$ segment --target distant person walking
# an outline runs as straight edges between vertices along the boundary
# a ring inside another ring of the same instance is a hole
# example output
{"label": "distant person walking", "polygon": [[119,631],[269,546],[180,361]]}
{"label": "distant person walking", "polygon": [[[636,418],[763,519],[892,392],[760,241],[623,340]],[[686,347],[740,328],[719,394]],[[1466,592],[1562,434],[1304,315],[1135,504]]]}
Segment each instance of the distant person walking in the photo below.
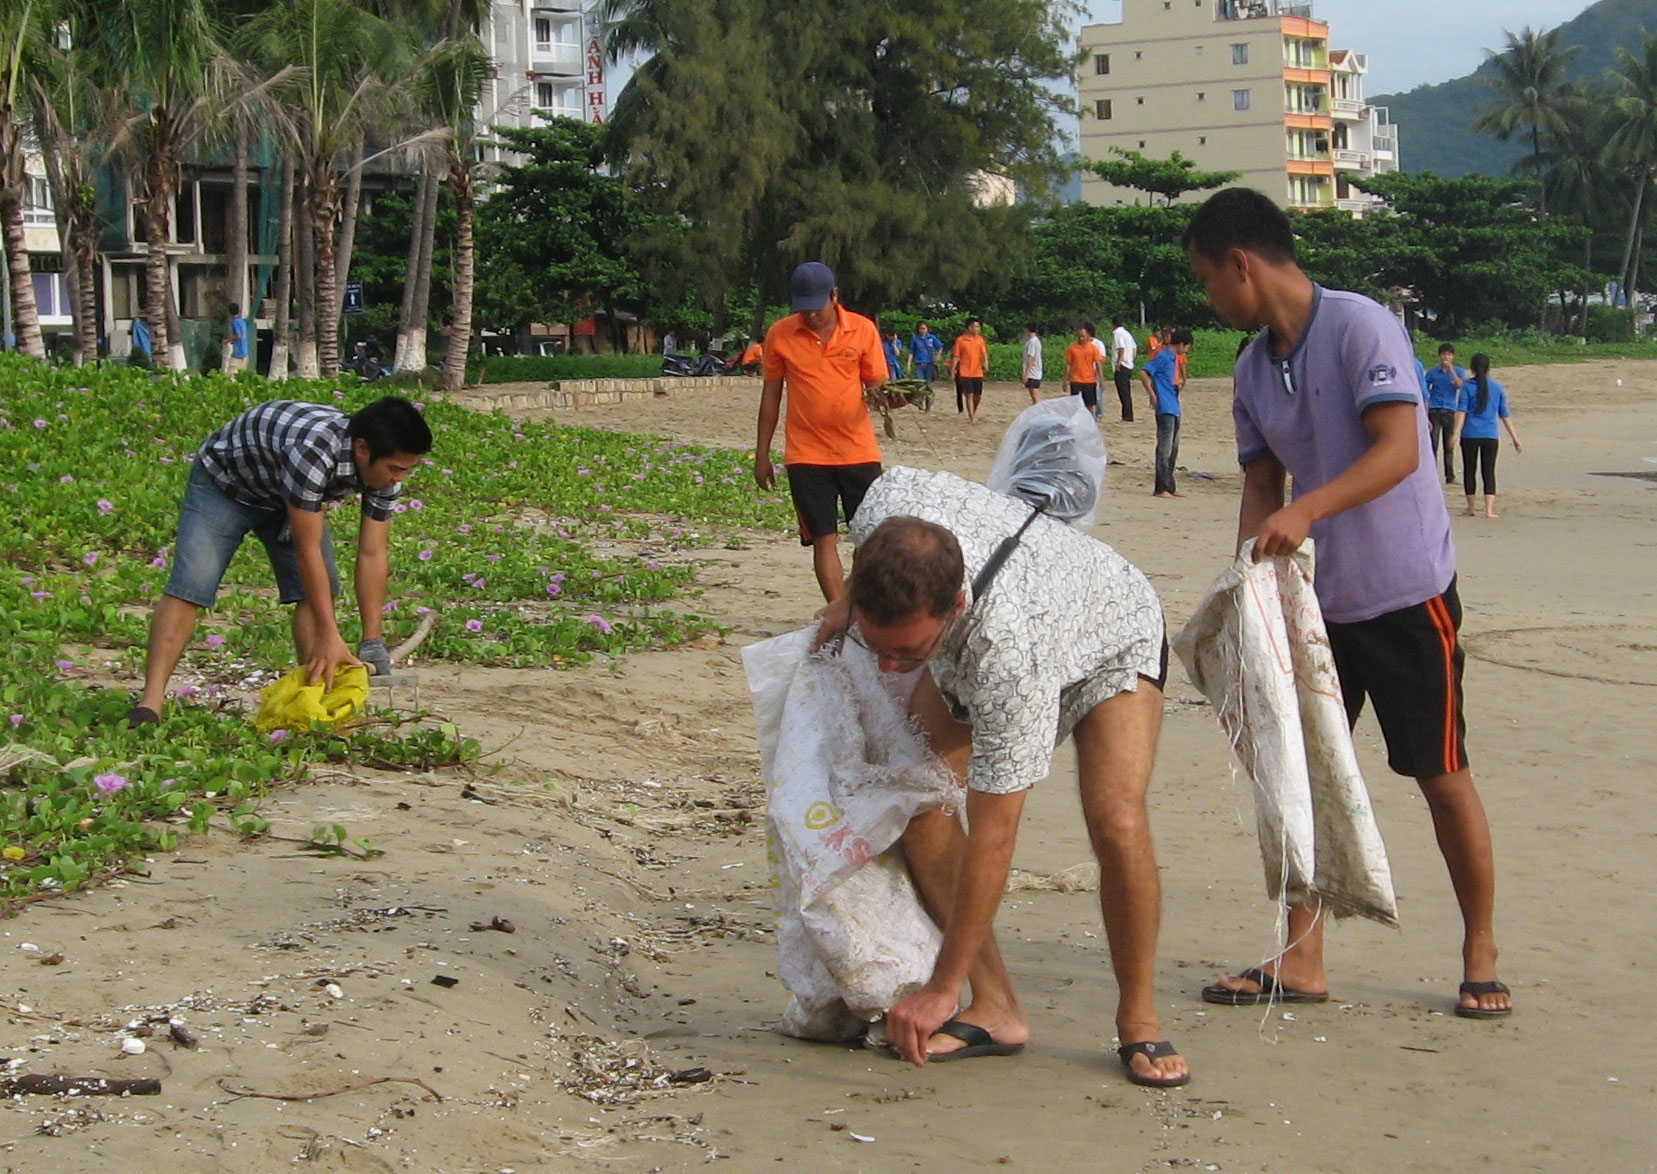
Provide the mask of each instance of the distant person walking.
{"label": "distant person walking", "polygon": [[1031,404],[1039,403],[1041,397],[1040,389],[1043,378],[1043,346],[1038,325],[1033,321],[1026,326],[1027,336],[1024,347],[1022,365],[1022,382],[1030,396]]}
{"label": "distant person walking", "polygon": [[1122,421],[1130,423],[1134,421],[1132,383],[1137,346],[1122,317],[1114,317],[1111,344],[1113,377],[1120,404]]}
{"label": "distant person walking", "polygon": [[662,338],[662,353],[664,357],[676,357],[678,353],[678,342],[676,333],[670,328]]}
{"label": "distant person walking", "polygon": [[1456,418],[1464,382],[1467,377],[1467,372],[1455,364],[1455,349],[1451,343],[1442,343],[1438,349],[1438,364],[1425,372],[1425,377],[1430,440],[1434,457],[1438,456],[1441,446],[1445,484],[1455,483],[1453,438],[1456,428]]}
{"label": "distant person walking", "polygon": [[230,303],[227,308],[229,317],[227,338],[228,348],[225,365],[225,373],[233,375],[247,369],[249,357],[248,325],[237,303]]}
{"label": "distant person walking", "polygon": [[973,316],[967,320],[964,331],[955,341],[952,351],[950,365],[957,391],[958,405],[964,400],[966,413],[970,424],[976,424],[988,363],[987,343],[982,334],[981,320]]}
{"label": "distant person walking", "polygon": [[943,348],[943,340],[930,331],[928,324],[923,321],[918,323],[909,344],[910,357],[915,377],[931,382],[936,379],[938,356]]}
{"label": "distant person walking", "polygon": [[1102,364],[1093,331],[1093,323],[1085,323],[1078,327],[1075,341],[1065,351],[1066,372],[1070,395],[1079,395],[1096,420],[1099,416],[1098,395]]}
{"label": "distant person walking", "polygon": [[882,335],[882,345],[890,380],[896,380],[902,378],[904,366],[903,361],[903,345],[895,329],[887,328]]}
{"label": "distant person walking", "polygon": [[1174,498],[1183,496],[1176,491],[1174,478],[1182,419],[1178,373],[1178,361],[1189,349],[1192,339],[1190,331],[1180,330],[1172,333],[1171,342],[1145,364],[1140,373],[1156,423],[1155,478],[1153,495],[1160,498]]}
{"label": "distant person walking", "polygon": [[1495,466],[1499,448],[1498,419],[1506,429],[1518,454],[1524,450],[1512,423],[1504,386],[1490,377],[1490,358],[1479,352],[1471,360],[1471,374],[1462,383],[1455,421],[1455,430],[1462,456],[1467,516],[1475,516],[1475,467],[1482,473],[1485,508],[1484,517],[1497,518]]}

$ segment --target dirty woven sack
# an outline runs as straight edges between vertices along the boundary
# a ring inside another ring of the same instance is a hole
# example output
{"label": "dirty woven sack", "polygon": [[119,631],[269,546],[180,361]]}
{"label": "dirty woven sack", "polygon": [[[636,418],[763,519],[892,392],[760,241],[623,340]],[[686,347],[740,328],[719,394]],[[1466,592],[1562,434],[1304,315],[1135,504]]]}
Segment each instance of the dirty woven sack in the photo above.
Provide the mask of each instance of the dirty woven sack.
{"label": "dirty woven sack", "polygon": [[307,669],[301,665],[261,691],[259,709],[254,719],[255,728],[265,732],[283,729],[299,732],[309,732],[317,722],[332,728],[365,710],[369,693],[368,672],[363,666],[347,666],[336,670],[333,689],[326,691],[320,680],[316,685],[307,684]]}
{"label": "dirty woven sack", "polygon": [[1209,701],[1253,785],[1259,838],[1269,895],[1297,903],[1319,900],[1337,916],[1357,914],[1396,926],[1397,908],[1386,854],[1354,753],[1334,660],[1312,585],[1313,559],[1310,541],[1296,555],[1253,562],[1252,541],[1209,590],[1173,645],[1193,682]]}
{"label": "dirty woven sack", "polygon": [[778,1030],[802,1038],[839,1041],[857,1040],[896,1002],[928,980],[942,938],[920,903],[896,842],[914,814],[958,800],[950,775],[908,724],[905,705],[884,680],[871,654],[847,640],[838,655],[810,655],[813,627],[747,647],[742,654],[755,710],[767,796],[769,861],[778,910],[779,976],[792,997]]}

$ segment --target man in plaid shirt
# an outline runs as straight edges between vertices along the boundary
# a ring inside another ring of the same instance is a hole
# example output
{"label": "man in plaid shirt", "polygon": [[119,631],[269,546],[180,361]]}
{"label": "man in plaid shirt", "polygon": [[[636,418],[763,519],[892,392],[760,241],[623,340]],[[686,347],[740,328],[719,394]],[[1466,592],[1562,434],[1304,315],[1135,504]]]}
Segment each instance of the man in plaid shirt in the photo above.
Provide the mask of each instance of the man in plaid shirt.
{"label": "man in plaid shirt", "polygon": [[[379,673],[390,672],[389,654],[381,637],[381,615],[387,592],[389,520],[401,484],[432,446],[431,431],[416,407],[401,397],[386,396],[350,416],[332,406],[287,400],[272,401],[251,409],[211,434],[196,455],[181,510],[172,571],[152,620],[143,695],[127,717],[132,725],[159,721],[170,676],[191,638],[201,609],[212,605],[225,570],[247,533],[256,533],[267,551],[283,603],[295,604],[292,629],[299,662],[331,688],[338,667],[366,663]],[[355,587],[364,636],[354,657],[338,629],[333,600],[340,590],[323,507],[360,491],[362,502]]]}

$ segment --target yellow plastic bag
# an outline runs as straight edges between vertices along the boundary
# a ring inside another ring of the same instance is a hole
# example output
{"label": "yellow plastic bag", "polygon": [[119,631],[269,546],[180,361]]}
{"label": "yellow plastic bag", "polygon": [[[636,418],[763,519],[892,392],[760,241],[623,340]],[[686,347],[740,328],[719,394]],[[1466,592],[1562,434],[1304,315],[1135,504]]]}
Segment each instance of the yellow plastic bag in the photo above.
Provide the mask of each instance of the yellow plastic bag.
{"label": "yellow plastic bag", "polygon": [[265,732],[283,729],[307,733],[318,722],[334,727],[365,710],[369,694],[368,673],[364,666],[344,666],[335,672],[333,690],[325,692],[323,683],[307,684],[307,670],[303,666],[293,670],[261,692],[259,709],[254,719],[255,728]]}

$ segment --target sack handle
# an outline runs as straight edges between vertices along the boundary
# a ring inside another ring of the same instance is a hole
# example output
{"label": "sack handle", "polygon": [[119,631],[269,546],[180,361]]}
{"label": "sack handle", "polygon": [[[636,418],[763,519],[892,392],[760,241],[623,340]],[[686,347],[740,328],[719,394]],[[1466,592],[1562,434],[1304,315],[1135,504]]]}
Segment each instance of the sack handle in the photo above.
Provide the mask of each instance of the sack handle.
{"label": "sack handle", "polygon": [[1034,507],[1030,515],[1013,535],[1002,541],[973,580],[971,585],[974,605],[987,593],[1000,569],[1018,546],[1023,535],[1029,527],[1047,508],[1047,501]]}

